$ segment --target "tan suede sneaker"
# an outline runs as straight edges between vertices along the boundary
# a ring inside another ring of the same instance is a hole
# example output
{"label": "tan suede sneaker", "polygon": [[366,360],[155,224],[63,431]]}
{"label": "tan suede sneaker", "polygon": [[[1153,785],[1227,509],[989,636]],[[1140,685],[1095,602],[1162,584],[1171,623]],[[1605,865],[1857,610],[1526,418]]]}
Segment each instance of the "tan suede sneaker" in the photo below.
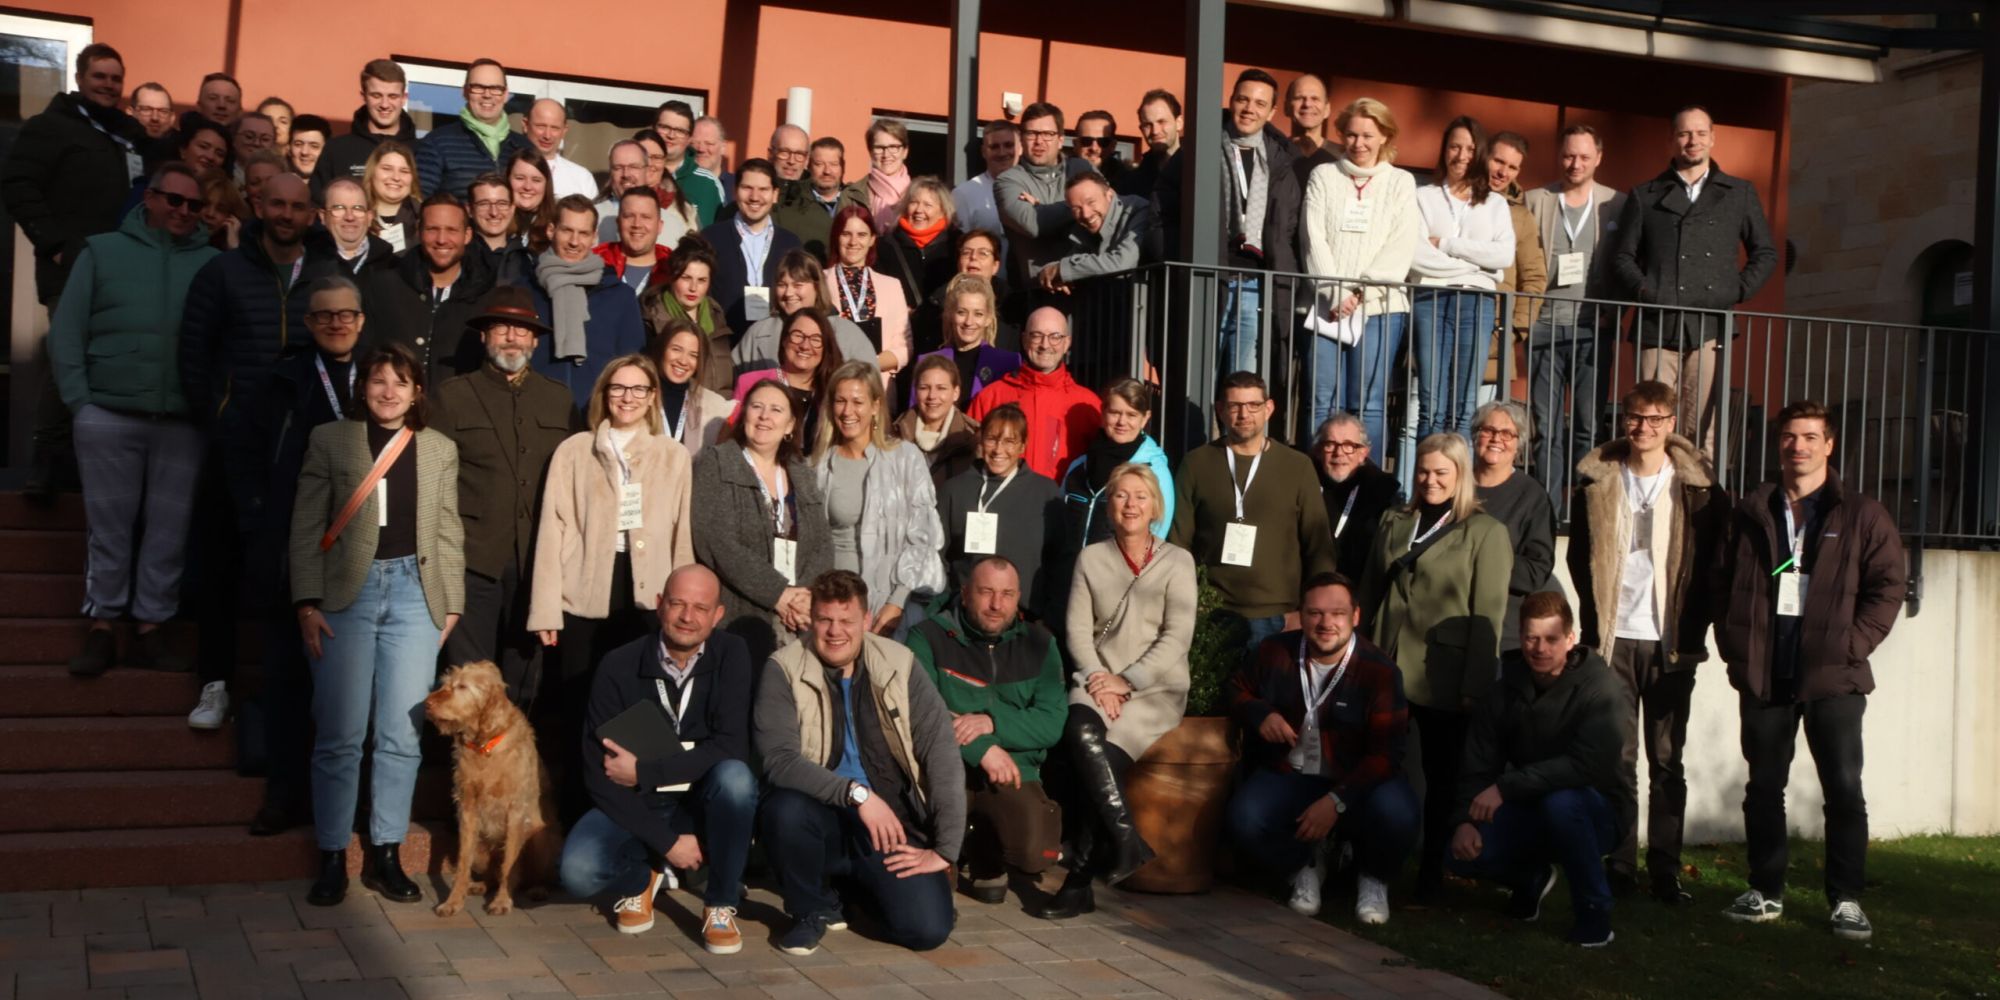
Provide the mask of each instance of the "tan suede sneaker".
{"label": "tan suede sneaker", "polygon": [[741,951],[743,943],[742,935],[736,923],[736,908],[727,906],[705,907],[703,936],[705,948],[711,953],[721,955],[735,954]]}
{"label": "tan suede sneaker", "polygon": [[649,931],[655,924],[654,898],[660,886],[663,876],[661,872],[655,871],[650,874],[647,886],[640,894],[620,899],[613,906],[618,931],[623,934],[634,935]]}

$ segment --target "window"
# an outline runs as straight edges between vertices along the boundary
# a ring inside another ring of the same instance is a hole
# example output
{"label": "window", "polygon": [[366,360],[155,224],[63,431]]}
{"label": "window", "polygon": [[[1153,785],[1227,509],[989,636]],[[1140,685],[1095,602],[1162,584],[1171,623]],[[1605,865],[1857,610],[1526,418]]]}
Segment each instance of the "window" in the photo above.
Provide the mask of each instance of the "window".
{"label": "window", "polygon": [[[930,175],[948,179],[950,174],[950,156],[947,121],[944,117],[899,111],[875,109],[869,121],[889,120],[901,123],[911,134],[905,163],[911,177]],[[859,162],[864,175],[871,161],[864,148]]]}

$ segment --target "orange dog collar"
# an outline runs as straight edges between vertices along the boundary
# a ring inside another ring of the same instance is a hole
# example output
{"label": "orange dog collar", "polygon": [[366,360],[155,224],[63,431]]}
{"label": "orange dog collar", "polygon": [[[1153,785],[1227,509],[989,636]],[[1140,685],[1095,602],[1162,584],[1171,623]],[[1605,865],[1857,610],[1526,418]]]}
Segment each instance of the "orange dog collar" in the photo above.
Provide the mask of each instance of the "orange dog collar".
{"label": "orange dog collar", "polygon": [[506,734],[504,730],[483,744],[476,744],[468,740],[464,744],[466,748],[474,750],[482,755],[489,755],[502,741]]}

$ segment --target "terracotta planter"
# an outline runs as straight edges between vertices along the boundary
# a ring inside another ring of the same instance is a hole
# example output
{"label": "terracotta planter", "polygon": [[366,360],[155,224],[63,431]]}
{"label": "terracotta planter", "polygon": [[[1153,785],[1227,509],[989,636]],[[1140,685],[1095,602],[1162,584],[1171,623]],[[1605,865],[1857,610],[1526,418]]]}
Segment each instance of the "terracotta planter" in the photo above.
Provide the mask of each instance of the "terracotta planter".
{"label": "terracotta planter", "polygon": [[1157,893],[1201,893],[1213,884],[1216,849],[1237,754],[1230,740],[1230,723],[1226,717],[1190,717],[1158,740],[1130,770],[1126,794],[1139,829],[1157,856],[1121,887]]}

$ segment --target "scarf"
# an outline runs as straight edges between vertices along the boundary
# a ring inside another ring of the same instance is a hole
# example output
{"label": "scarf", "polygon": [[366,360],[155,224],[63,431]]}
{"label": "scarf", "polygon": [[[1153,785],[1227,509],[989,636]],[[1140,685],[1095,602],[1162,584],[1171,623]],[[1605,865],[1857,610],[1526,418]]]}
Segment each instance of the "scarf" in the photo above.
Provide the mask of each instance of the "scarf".
{"label": "scarf", "polygon": [[[1257,250],[1261,243],[1268,200],[1269,166],[1261,129],[1246,136],[1235,136],[1233,122],[1223,129],[1224,155],[1229,162],[1226,172],[1232,191],[1232,235],[1239,237],[1247,249]],[[1246,187],[1241,172],[1241,152],[1251,150],[1254,166],[1250,169]]]}
{"label": "scarf", "polygon": [[510,122],[504,114],[498,122],[490,124],[481,121],[474,116],[469,106],[460,111],[460,121],[473,136],[479,140],[490,156],[497,161],[501,145],[511,131]]}
{"label": "scarf", "polygon": [[1112,472],[1119,466],[1131,461],[1144,440],[1143,435],[1128,443],[1121,444],[1112,441],[1100,431],[1086,453],[1086,469],[1090,490],[1095,491],[1105,488]]}
{"label": "scarf", "polygon": [[925,249],[939,236],[946,230],[948,224],[946,220],[940,219],[928,228],[920,230],[912,226],[907,218],[900,218],[897,225],[918,249]]}
{"label": "scarf", "polygon": [[585,327],[590,315],[587,303],[587,292],[601,281],[606,264],[600,257],[589,255],[577,262],[564,261],[552,249],[543,252],[536,262],[536,278],[550,298],[554,332],[552,359],[587,358]]}
{"label": "scarf", "polygon": [[879,168],[872,168],[866,179],[877,230],[881,234],[891,231],[898,217],[897,208],[912,179],[906,167],[894,176],[883,173]]}
{"label": "scarf", "polygon": [[672,292],[670,287],[663,285],[660,292],[660,300],[662,308],[670,319],[678,319],[691,323],[706,337],[713,334],[715,327],[715,302],[711,299],[704,296],[692,315]]}

